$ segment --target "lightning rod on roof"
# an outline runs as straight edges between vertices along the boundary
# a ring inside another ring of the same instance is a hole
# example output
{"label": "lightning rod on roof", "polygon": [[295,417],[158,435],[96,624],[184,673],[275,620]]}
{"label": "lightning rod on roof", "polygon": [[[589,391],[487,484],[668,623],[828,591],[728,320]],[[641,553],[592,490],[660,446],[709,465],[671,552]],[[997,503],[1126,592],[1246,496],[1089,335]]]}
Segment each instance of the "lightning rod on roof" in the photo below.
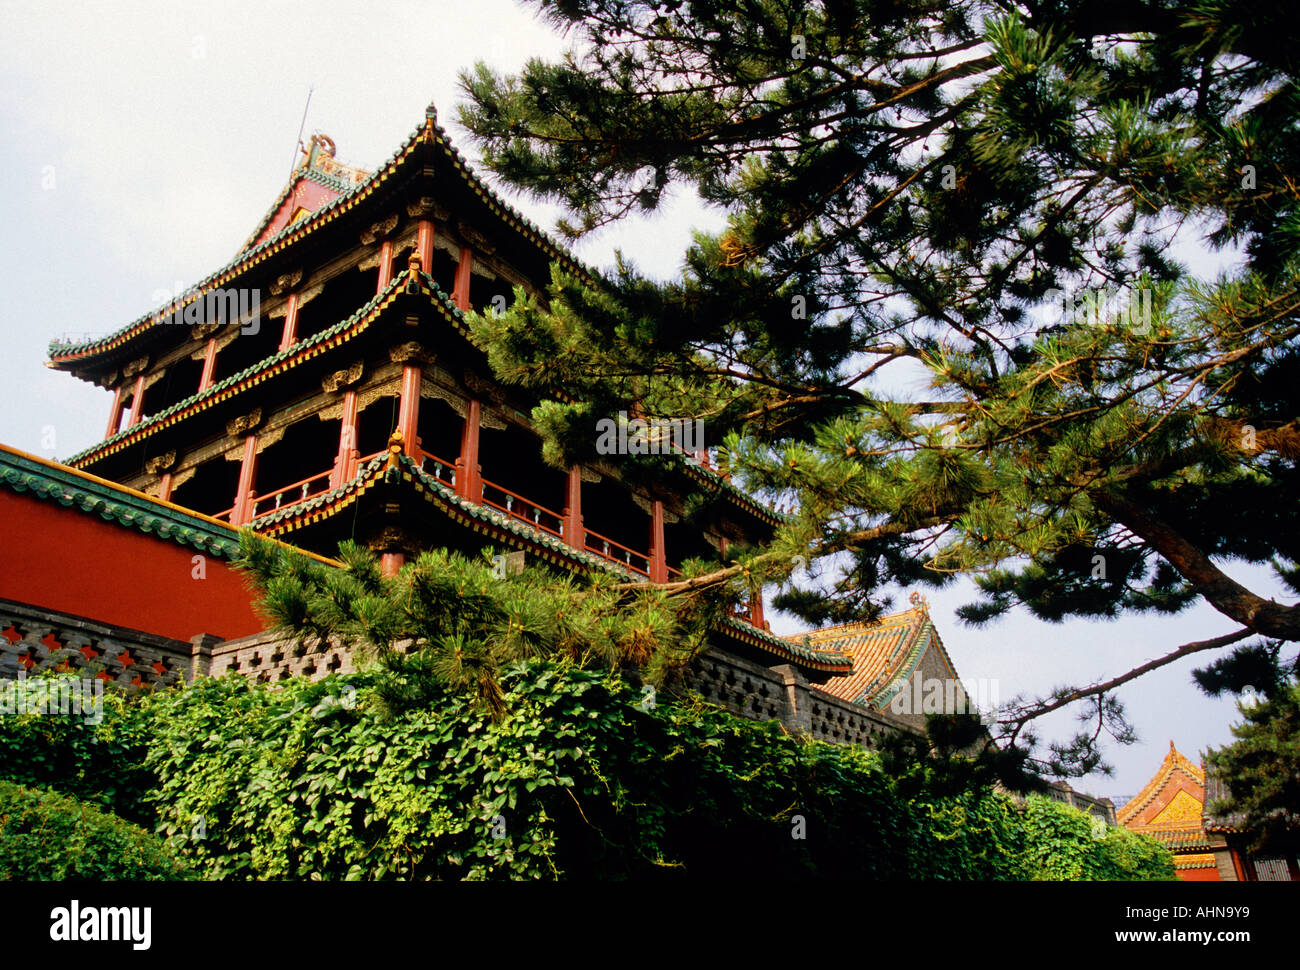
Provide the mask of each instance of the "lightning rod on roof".
{"label": "lightning rod on roof", "polygon": [[297,164],[298,151],[302,149],[302,135],[305,128],[305,123],[314,87],[314,83],[309,86],[309,90],[304,107],[304,110],[297,138],[290,169],[290,179]]}

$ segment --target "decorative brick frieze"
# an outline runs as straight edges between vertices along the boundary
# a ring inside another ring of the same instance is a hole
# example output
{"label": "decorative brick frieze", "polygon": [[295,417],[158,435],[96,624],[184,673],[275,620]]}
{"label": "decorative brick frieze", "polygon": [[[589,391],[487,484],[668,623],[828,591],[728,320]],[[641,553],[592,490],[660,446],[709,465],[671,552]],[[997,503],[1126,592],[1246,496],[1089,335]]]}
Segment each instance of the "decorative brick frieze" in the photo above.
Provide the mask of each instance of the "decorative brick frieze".
{"label": "decorative brick frieze", "polygon": [[[200,677],[239,674],[266,683],[278,683],[295,676],[318,680],[333,673],[349,673],[357,669],[350,649],[335,643],[301,644],[270,631],[226,641],[206,633],[185,642],[110,626],[90,620],[0,600],[0,679],[16,679],[18,672],[51,669],[82,670],[129,690],[146,685],[163,686]],[[773,668],[712,648],[696,658],[683,676],[684,685],[700,694],[705,700],[746,718],[778,721],[789,731],[832,742],[871,746],[879,735],[916,729],[898,718],[853,704],[819,691],[791,664]],[[384,543],[402,545],[409,537],[395,532],[378,537]],[[413,645],[406,643],[397,647],[407,653]]]}
{"label": "decorative brick frieze", "polygon": [[186,642],[112,626],[69,614],[47,610],[0,599],[0,678],[16,679],[20,667],[29,674],[47,670],[79,671],[128,689],[144,686],[165,686],[190,676],[191,645]]}

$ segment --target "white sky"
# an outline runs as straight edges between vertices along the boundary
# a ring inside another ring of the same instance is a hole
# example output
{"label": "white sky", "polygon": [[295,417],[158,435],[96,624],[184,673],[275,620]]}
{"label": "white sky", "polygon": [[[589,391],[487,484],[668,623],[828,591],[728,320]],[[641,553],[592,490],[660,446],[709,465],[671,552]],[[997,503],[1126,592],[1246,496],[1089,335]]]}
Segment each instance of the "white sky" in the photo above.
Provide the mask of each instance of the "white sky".
{"label": "white sky", "polygon": [[[305,99],[314,85],[306,131],[322,130],[336,141],[340,161],[369,168],[383,161],[421,121],[431,99],[460,149],[473,157],[467,138],[453,123],[457,72],[480,59],[505,69],[562,51],[563,41],[511,0],[408,2],[163,2],[43,3],[0,2],[0,231],[2,442],[48,457],[66,457],[102,438],[110,402],[108,393],[44,368],[47,341],[66,333],[111,332],[154,307],[156,293],[195,282],[229,261],[283,186],[292,162]],[[1184,643],[1229,632],[1233,625],[1206,607],[1173,619],[1047,625],[1020,615],[977,631],[958,626],[952,611],[969,593],[953,591],[930,596],[937,625],[963,679],[996,679],[1001,697],[1111,676]],[[1207,746],[1225,743],[1236,714],[1231,702],[1206,699],[1189,682],[1195,659],[1163,669],[1120,691],[1143,738],[1138,746],[1109,750],[1117,775],[1087,779],[1075,786],[1098,794],[1135,794],[1155,770],[1172,739],[1193,760]],[[608,265],[617,246],[649,272],[665,277],[677,271],[692,227],[718,228],[720,217],[683,201],[650,222],[625,226],[583,243],[574,254],[596,265]],[[518,199],[518,207],[544,227],[553,224],[554,212]],[[1066,713],[1044,723],[1045,733],[1064,735],[1071,718]],[[1267,593],[1278,589],[1248,569],[1239,575]],[[774,629],[792,633],[799,624],[777,616]]]}

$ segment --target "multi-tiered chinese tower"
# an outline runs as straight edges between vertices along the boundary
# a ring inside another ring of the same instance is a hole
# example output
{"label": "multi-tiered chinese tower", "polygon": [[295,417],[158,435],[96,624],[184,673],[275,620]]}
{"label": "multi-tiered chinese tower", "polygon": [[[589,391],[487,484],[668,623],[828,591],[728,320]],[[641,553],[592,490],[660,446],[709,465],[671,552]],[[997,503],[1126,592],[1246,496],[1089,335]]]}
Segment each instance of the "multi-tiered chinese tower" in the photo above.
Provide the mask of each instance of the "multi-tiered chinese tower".
{"label": "multi-tiered chinese tower", "polygon": [[[284,191],[233,261],[169,304],[101,340],[52,346],[50,365],[114,392],[106,438],[68,460],[71,467],[221,521],[330,556],[344,538],[376,549],[389,572],[421,549],[444,546],[469,551],[489,545],[575,572],[609,568],[648,581],[667,582],[686,558],[720,558],[730,543],[762,536],[778,518],[688,454],[664,455],[665,472],[654,482],[631,481],[615,456],[560,471],[545,463],[528,415],[539,398],[495,381],[482,351],[471,342],[463,313],[512,300],[514,287],[538,295],[554,260],[575,267],[571,258],[479,181],[449,142],[431,107],[423,123],[379,170],[370,173],[338,162],[330,139],[314,135]],[[851,669],[848,659],[771,635],[758,598],[717,631],[726,648],[764,664],[793,662],[814,680]],[[682,512],[690,495],[709,497],[707,523],[688,527]]]}

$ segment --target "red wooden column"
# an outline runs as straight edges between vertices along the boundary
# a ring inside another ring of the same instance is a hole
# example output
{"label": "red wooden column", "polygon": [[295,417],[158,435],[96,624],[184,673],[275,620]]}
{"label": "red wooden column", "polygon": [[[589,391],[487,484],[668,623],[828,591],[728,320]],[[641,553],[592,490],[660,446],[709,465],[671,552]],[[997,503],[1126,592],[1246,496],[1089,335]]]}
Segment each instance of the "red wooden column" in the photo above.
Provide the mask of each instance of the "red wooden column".
{"label": "red wooden column", "polygon": [[210,338],[205,348],[205,355],[198,390],[200,394],[212,385],[214,376],[217,353],[217,342],[215,338]]}
{"label": "red wooden column", "polygon": [[461,249],[459,262],[456,271],[452,299],[461,310],[470,310],[470,302],[469,295],[473,256],[471,248],[465,247]]}
{"label": "red wooden column", "polygon": [[287,349],[297,341],[296,332],[298,320],[298,295],[296,291],[289,295],[287,302],[285,321],[280,342],[278,348],[278,352]]}
{"label": "red wooden column", "polygon": [[396,552],[386,552],[381,554],[381,575],[388,576],[396,575],[405,563],[406,558],[404,554]]}
{"label": "red wooden column", "polygon": [[162,474],[159,487],[159,498],[164,501],[169,501],[173,485],[173,476],[170,471]]}
{"label": "red wooden column", "polygon": [[665,533],[664,510],[662,501],[654,500],[652,507],[651,524],[650,575],[651,582],[662,583],[668,580],[665,544]]}
{"label": "red wooden column", "polygon": [[407,361],[403,367],[400,395],[398,423],[398,431],[402,434],[404,453],[418,457],[419,442],[418,437],[418,415],[422,377],[422,368],[416,363]]}
{"label": "red wooden column", "polygon": [[119,385],[114,392],[114,396],[113,403],[111,408],[105,438],[110,437],[118,432],[121,421],[121,417],[123,404],[123,386]]}
{"label": "red wooden column", "polygon": [[564,512],[563,532],[566,543],[573,548],[580,550],[585,549],[585,533],[581,508],[581,472],[579,467],[575,466],[569,469]]}
{"label": "red wooden column", "polygon": [[128,427],[134,426],[142,419],[142,409],[144,390],[144,375],[140,374],[136,379],[133,392],[132,404],[127,423]]}
{"label": "red wooden column", "polygon": [[417,226],[417,241],[416,250],[420,258],[422,270],[427,273],[432,273],[434,245],[435,234],[433,221],[426,219],[420,219]]}
{"label": "red wooden column", "polygon": [[257,461],[257,439],[255,434],[248,434],[245,439],[244,448],[236,496],[230,524],[238,526],[246,524],[252,517],[252,511]]}
{"label": "red wooden column", "polygon": [[392,279],[392,242],[385,239],[381,245],[379,261],[379,273],[376,293],[382,292]]}
{"label": "red wooden column", "polygon": [[750,620],[753,625],[760,628],[765,628],[765,623],[763,611],[762,589],[760,587],[753,595],[749,604],[750,612]]}
{"label": "red wooden column", "polygon": [[331,488],[338,488],[355,476],[355,461],[360,457],[357,448],[357,396],[354,390],[349,389],[344,392],[339,447],[335,464],[335,470],[331,480]]}
{"label": "red wooden column", "polygon": [[475,399],[469,399],[467,412],[462,431],[462,437],[459,455],[456,462],[456,487],[459,494],[474,502],[482,502],[482,485],[479,450],[481,412],[481,403]]}

